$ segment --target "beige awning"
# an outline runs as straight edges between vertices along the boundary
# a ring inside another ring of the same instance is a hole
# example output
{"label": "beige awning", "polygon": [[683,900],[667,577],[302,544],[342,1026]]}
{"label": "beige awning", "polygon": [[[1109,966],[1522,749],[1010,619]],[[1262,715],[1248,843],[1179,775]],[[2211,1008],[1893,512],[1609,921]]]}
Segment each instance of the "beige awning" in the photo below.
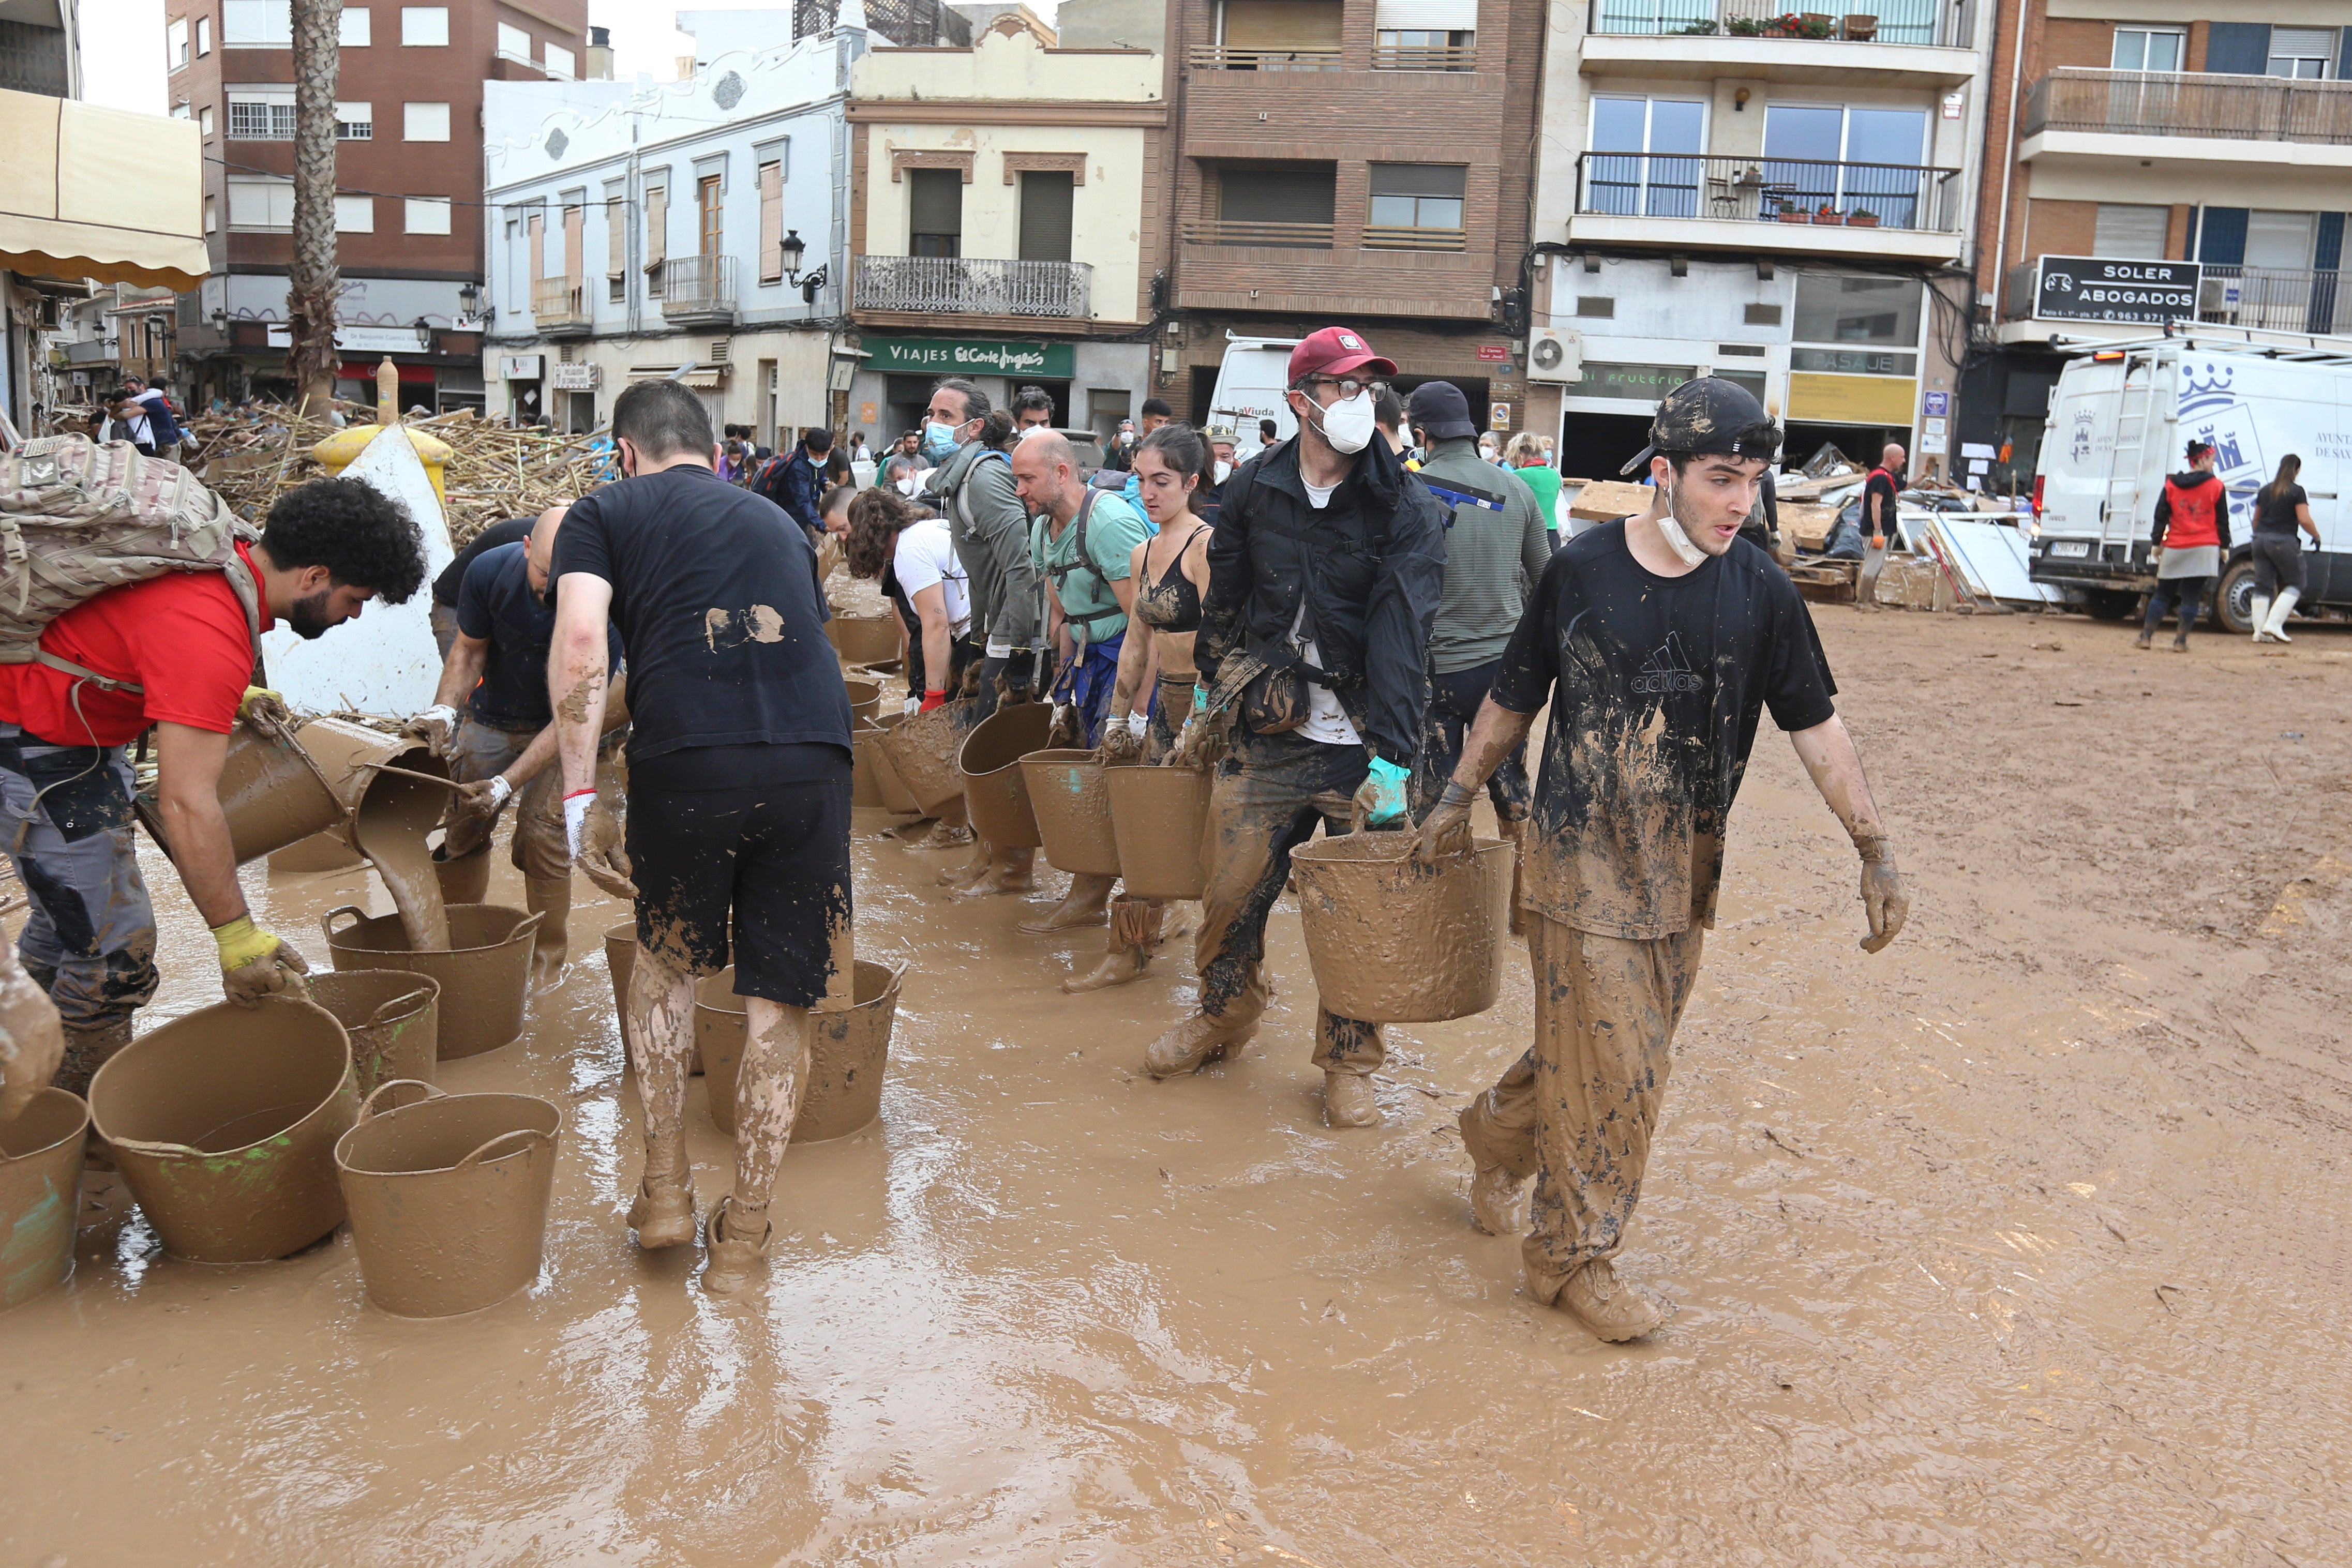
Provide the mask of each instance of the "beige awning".
{"label": "beige awning", "polygon": [[196,122],[15,91],[0,94],[0,269],[189,291],[210,269],[203,231],[202,138]]}

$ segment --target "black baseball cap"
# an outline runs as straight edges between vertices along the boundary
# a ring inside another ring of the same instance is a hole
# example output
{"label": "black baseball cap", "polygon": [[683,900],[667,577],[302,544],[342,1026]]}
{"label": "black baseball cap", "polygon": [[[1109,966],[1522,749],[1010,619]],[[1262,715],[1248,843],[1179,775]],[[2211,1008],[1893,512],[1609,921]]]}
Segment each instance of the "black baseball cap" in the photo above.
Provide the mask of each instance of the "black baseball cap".
{"label": "black baseball cap", "polygon": [[1649,444],[1621,468],[1621,475],[1632,475],[1660,454],[1724,455],[1770,461],[1779,452],[1782,435],[1754,394],[1734,381],[1705,375],[1676,385],[1661,402],[1649,432]]}
{"label": "black baseball cap", "polygon": [[1423,431],[1432,441],[1475,437],[1479,432],[1470,418],[1466,397],[1455,384],[1440,381],[1421,382],[1410,394],[1408,418],[1410,424]]}

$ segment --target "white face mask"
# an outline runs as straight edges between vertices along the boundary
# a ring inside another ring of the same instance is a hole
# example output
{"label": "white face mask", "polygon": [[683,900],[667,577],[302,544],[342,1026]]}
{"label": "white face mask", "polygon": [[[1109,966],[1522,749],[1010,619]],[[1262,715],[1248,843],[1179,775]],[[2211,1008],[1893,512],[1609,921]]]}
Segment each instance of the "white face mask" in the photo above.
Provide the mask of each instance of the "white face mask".
{"label": "white face mask", "polygon": [[1368,446],[1376,427],[1373,395],[1368,390],[1359,392],[1354,397],[1342,399],[1322,409],[1320,425],[1323,437],[1334,450],[1343,455],[1355,455]]}
{"label": "white face mask", "polygon": [[1230,461],[1219,460],[1214,463],[1214,482],[1221,485],[1228,479],[1234,469],[1234,465]]}
{"label": "white face mask", "polygon": [[1658,520],[1659,532],[1672,551],[1685,567],[1695,568],[1703,564],[1706,557],[1691,540],[1674,514],[1677,497],[1675,486],[1670,482],[1663,487],[1666,511]]}

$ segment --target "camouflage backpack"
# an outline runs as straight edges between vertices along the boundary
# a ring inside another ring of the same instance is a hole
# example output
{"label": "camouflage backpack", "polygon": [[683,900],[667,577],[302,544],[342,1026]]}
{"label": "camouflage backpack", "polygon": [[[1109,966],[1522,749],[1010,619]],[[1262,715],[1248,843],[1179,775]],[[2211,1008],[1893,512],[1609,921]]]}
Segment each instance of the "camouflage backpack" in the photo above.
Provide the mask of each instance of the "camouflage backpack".
{"label": "camouflage backpack", "polygon": [[260,537],[176,462],[143,455],[128,442],[98,444],[79,434],[37,438],[0,456],[0,664],[37,663],[112,691],[139,694],[135,684],[104,677],[39,649],[39,638],[50,622],[109,589],[154,579],[168,571],[222,571],[242,607],[257,650],[259,629],[259,584],[234,548]]}

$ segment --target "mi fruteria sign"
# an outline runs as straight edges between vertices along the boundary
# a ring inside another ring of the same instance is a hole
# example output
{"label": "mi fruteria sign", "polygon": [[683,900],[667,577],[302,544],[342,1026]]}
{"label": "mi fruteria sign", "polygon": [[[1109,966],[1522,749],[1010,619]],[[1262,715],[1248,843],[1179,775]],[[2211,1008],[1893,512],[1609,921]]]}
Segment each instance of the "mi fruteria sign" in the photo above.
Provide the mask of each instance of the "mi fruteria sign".
{"label": "mi fruteria sign", "polygon": [[1073,345],[981,340],[868,338],[859,344],[868,356],[861,367],[867,371],[938,375],[990,374],[1065,380],[1074,375],[1075,359]]}

